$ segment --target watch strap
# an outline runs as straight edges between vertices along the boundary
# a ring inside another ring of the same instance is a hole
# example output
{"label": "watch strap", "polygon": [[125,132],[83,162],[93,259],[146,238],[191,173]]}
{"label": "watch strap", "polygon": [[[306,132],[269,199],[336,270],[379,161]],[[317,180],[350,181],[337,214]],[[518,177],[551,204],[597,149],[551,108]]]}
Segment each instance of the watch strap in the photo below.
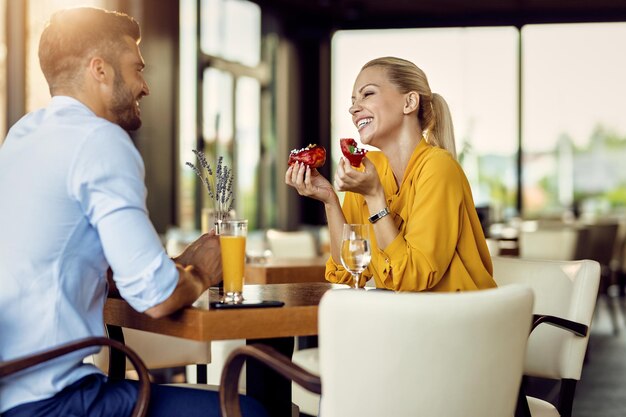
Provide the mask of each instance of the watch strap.
{"label": "watch strap", "polygon": [[368,218],[369,222],[373,224],[375,223],[382,218],[390,214],[389,208],[387,207],[386,207],[374,214]]}

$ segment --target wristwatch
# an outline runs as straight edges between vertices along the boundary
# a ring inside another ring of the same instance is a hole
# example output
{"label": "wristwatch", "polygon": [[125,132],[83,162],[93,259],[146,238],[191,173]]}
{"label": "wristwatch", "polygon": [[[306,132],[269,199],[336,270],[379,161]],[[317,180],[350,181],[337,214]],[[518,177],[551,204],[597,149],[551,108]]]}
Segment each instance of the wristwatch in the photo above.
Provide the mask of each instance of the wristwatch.
{"label": "wristwatch", "polygon": [[374,214],[368,218],[369,222],[373,224],[375,223],[382,218],[390,214],[389,208],[385,207],[380,211]]}

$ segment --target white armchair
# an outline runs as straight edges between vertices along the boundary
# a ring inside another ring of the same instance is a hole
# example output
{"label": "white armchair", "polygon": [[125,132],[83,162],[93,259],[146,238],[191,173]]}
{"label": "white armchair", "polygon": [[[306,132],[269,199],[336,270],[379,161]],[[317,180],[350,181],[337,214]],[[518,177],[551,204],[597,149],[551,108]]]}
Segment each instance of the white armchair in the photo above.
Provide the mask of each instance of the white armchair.
{"label": "white armchair", "polygon": [[[533,397],[527,397],[528,406],[521,415],[536,417],[546,417],[553,416],[570,417],[571,413],[576,383],[580,378],[589,336],[589,330],[596,302],[600,277],[600,266],[597,262],[589,260],[575,261],[562,261],[534,260],[494,257],[493,261],[495,281],[502,289],[511,284],[524,284],[532,287],[535,297],[534,312],[536,316],[533,330],[529,338],[524,371],[525,375],[562,380],[558,407]],[[542,323],[552,324],[538,326]]]}
{"label": "white armchair", "polygon": [[520,385],[525,351],[531,324],[533,296],[531,290],[524,286],[509,286],[490,290],[462,293],[429,294],[419,293],[398,293],[376,290],[335,290],[327,293],[320,304],[319,319],[321,380],[268,348],[248,346],[235,350],[226,363],[220,387],[222,416],[239,416],[236,381],[246,356],[260,360],[287,377],[318,393],[322,392],[321,415],[325,417],[346,416],[400,416],[492,417],[513,416]]}

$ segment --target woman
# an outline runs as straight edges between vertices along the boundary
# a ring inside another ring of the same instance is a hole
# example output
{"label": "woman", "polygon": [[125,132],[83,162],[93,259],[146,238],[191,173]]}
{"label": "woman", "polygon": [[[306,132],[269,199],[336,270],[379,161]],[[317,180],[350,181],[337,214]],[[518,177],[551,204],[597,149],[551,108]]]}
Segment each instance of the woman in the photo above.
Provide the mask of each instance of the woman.
{"label": "woman", "polygon": [[368,152],[361,169],[353,169],[344,157],[339,162],[334,182],[337,191],[347,191],[342,208],[334,188],[326,178],[303,164],[292,165],[286,172],[285,181],[301,194],[324,202],[329,227],[331,254],[326,266],[326,279],[331,282],[351,283],[351,275],[340,264],[341,235],[343,223],[371,223],[372,261],[362,275],[361,284],[373,277],[376,287],[404,291],[460,291],[495,287],[490,256],[474,205],[469,184],[456,158],[452,122],[447,104],[442,97],[431,92],[425,74],[411,62],[393,57],[373,59],[363,66],[354,84],[350,113],[363,143],[378,148],[381,152]]}

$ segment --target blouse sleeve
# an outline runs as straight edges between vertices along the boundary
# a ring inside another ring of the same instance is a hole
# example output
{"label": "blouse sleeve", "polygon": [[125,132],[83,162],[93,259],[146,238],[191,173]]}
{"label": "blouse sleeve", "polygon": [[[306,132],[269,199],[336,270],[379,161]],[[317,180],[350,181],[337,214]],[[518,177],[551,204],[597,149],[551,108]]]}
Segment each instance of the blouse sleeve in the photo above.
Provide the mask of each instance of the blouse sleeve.
{"label": "blouse sleeve", "polygon": [[404,236],[401,232],[387,247],[381,250],[381,256],[376,258],[383,264],[377,266],[377,270],[385,272],[382,279],[386,288],[403,291],[422,291],[431,289],[440,281],[447,270],[454,255],[462,226],[463,198],[463,175],[457,163],[446,154],[440,153],[435,155],[427,161],[412,182],[414,201],[404,201],[405,208],[403,215],[406,226]]}

